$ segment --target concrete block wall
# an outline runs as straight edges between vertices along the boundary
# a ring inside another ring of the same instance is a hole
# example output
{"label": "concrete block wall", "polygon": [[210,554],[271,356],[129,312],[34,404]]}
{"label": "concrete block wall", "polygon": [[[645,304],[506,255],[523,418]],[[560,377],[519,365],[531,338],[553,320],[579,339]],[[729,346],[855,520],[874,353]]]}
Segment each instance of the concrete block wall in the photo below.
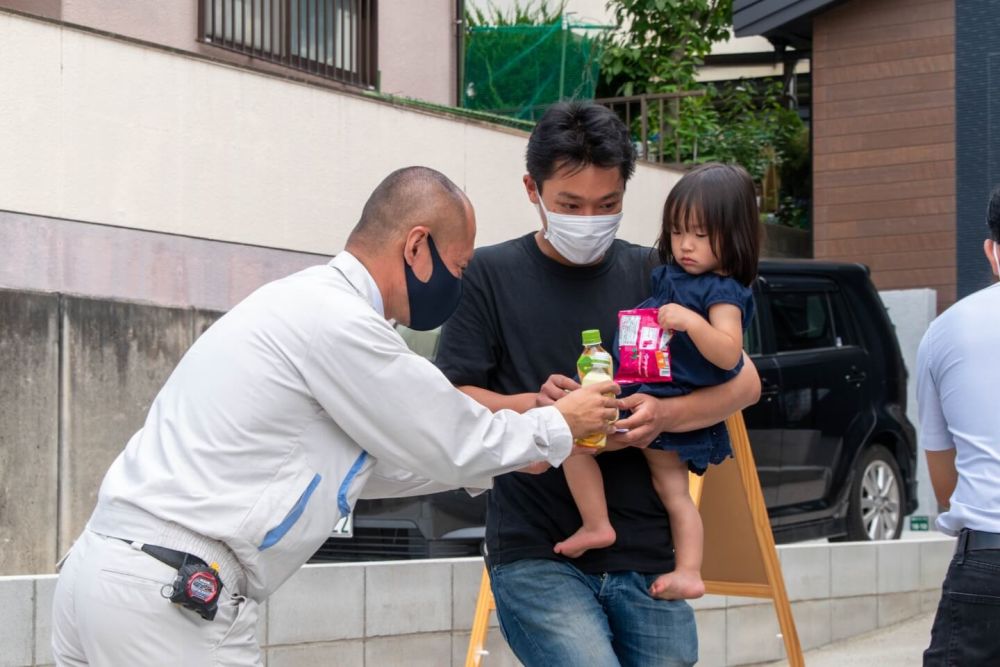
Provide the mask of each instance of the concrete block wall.
{"label": "concrete block wall", "polygon": [[[305,566],[259,609],[258,635],[269,667],[358,666],[387,665],[441,667],[463,665],[482,571],[480,558]],[[939,535],[895,542],[782,545],[778,550],[801,644],[805,650],[891,625],[935,608],[955,542]],[[708,595],[693,603],[698,625],[701,667],[716,667],[751,664],[784,658],[785,654],[773,606],[766,600]],[[51,601],[56,578],[52,574],[30,577],[0,577],[0,667],[50,664]],[[514,667],[519,664],[503,642],[493,614],[490,623],[484,667]]]}
{"label": "concrete block wall", "polygon": [[0,434],[0,575],[51,573],[57,560],[82,530],[94,506],[99,485],[109,465],[141,425],[154,396],[192,342],[219,316],[217,312],[46,293],[0,289]]}
{"label": "concrete block wall", "polygon": [[[51,567],[49,560],[56,552],[56,531],[38,529],[57,524],[56,494],[58,450],[59,344],[58,298],[54,295],[35,293],[16,293],[0,290],[0,320],[2,327],[0,338],[0,574],[45,572]],[[38,489],[47,489],[52,493],[38,493]],[[23,544],[30,534],[32,544]]]}

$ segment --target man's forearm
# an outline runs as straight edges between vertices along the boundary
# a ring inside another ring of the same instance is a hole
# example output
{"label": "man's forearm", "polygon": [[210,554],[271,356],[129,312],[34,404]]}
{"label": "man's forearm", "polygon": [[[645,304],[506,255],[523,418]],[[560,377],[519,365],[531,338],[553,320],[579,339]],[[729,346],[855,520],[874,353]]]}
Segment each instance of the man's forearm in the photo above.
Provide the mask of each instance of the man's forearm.
{"label": "man's forearm", "polygon": [[755,367],[749,358],[744,354],[744,364],[739,374],[731,380],[722,384],[696,390],[687,396],[659,399],[659,409],[660,431],[665,432],[686,432],[707,427],[725,420],[730,415],[756,403],[760,397],[760,380]]}
{"label": "man's forearm", "polygon": [[951,497],[957,485],[958,475],[955,464],[956,448],[941,450],[926,450],[926,455],[930,480],[938,505],[943,508],[949,507]]}
{"label": "man's forearm", "polygon": [[509,409],[521,413],[536,407],[536,393],[526,393],[510,395],[505,395],[479,387],[468,385],[458,386],[458,389],[495,413],[502,409]]}

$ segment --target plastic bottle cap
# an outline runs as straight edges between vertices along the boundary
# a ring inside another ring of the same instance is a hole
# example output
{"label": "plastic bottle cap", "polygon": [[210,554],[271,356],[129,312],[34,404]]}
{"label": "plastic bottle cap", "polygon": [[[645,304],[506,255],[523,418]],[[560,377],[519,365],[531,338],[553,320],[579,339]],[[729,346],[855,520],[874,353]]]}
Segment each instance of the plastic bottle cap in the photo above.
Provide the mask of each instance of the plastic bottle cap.
{"label": "plastic bottle cap", "polygon": [[585,345],[597,345],[601,343],[601,334],[599,330],[584,330],[582,333],[582,343]]}

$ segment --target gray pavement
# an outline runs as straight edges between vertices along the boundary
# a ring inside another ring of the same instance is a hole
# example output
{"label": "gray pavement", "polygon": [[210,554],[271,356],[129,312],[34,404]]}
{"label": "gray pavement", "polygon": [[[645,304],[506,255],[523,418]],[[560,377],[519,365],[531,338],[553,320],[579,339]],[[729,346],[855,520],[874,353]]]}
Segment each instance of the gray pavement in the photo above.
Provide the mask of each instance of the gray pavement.
{"label": "gray pavement", "polygon": [[[857,667],[866,666],[889,667],[911,667],[921,664],[923,651],[928,646],[934,613],[927,613],[898,624],[809,651],[804,654],[806,667]],[[787,660],[765,664],[775,667],[788,665]]]}

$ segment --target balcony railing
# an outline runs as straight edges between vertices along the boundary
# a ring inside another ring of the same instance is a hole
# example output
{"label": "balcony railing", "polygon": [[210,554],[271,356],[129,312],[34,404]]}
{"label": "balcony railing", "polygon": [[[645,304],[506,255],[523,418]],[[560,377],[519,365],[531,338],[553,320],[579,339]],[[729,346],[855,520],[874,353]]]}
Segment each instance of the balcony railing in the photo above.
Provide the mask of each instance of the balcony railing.
{"label": "balcony railing", "polygon": [[[679,165],[683,159],[682,141],[676,131],[679,124],[682,98],[704,96],[705,90],[697,90],[594,99],[593,103],[607,107],[617,114],[629,129],[639,159],[650,162]],[[492,114],[515,116],[523,123],[532,123],[539,120],[552,102],[525,107],[488,110]]]}
{"label": "balcony railing", "polygon": [[206,43],[322,77],[361,87],[377,88],[377,0],[200,0],[201,36]]}
{"label": "balcony railing", "polygon": [[596,104],[608,107],[617,114],[630,130],[638,153],[638,158],[650,162],[680,164],[682,157],[681,142],[675,130],[680,113],[680,100],[685,97],[697,97],[705,94],[703,90],[693,90],[659,94],[651,94],[609,98],[601,98],[593,100]]}

